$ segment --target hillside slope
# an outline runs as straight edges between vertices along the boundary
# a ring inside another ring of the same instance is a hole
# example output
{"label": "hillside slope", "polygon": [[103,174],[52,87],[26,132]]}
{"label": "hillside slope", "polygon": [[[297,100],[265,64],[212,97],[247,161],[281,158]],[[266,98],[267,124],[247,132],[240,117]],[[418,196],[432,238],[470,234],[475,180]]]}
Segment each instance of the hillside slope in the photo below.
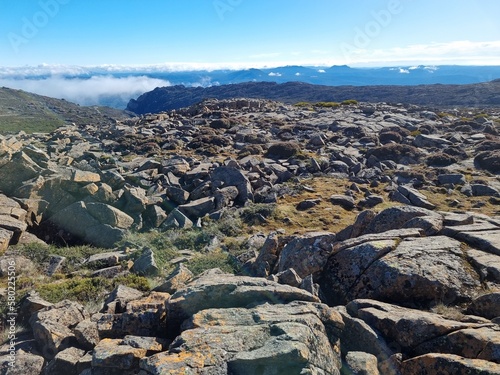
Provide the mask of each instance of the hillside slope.
{"label": "hillside slope", "polygon": [[298,82],[291,82],[279,84],[272,82],[251,82],[202,88],[203,87],[186,87],[181,85],[157,88],[140,96],[137,100],[132,99],[127,106],[127,110],[140,114],[161,112],[189,106],[208,98],[223,99],[242,97],[277,100],[287,103],[295,103],[301,101],[341,101],[349,99],[355,99],[359,101],[372,102],[406,103],[419,105],[478,107],[500,105],[500,79],[486,83],[463,85],[441,85],[397,86],[388,85],[380,86],[331,86],[315,85]]}
{"label": "hillside slope", "polygon": [[106,107],[84,107],[67,101],[63,99],[57,99],[13,89],[2,87],[0,90],[0,133],[24,131],[28,133],[37,132],[49,132],[65,124],[74,123],[79,126],[95,123],[112,123],[117,119],[123,119],[131,116],[124,111]]}

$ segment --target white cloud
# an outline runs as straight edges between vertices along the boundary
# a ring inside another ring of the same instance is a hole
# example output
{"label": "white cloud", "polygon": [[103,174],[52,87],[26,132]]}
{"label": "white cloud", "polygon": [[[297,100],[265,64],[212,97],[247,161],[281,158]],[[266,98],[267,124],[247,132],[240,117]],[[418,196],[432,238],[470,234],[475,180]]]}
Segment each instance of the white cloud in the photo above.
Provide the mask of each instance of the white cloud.
{"label": "white cloud", "polygon": [[281,77],[282,75],[281,73],[277,72],[271,72],[267,75],[273,77]]}
{"label": "white cloud", "polygon": [[294,76],[299,76],[302,74],[298,72],[294,74],[296,75]]}
{"label": "white cloud", "polygon": [[411,72],[407,69],[401,68],[399,68],[399,73],[404,74],[408,74]]}
{"label": "white cloud", "polygon": [[319,69],[318,72],[319,73],[325,73],[327,72],[323,69]]}
{"label": "white cloud", "polygon": [[349,56],[345,56],[348,64],[354,66],[426,65],[444,65],[448,64],[471,65],[500,65],[500,41],[473,42],[471,41],[455,41],[451,42],[409,45],[404,47],[399,47],[387,49],[351,49]]}
{"label": "white cloud", "polygon": [[110,76],[93,76],[87,79],[81,78],[75,78],[71,79],[60,76],[53,76],[46,78],[38,79],[22,78],[24,79],[8,78],[2,78],[0,75],[0,86],[5,86],[51,97],[60,98],[83,105],[94,105],[100,102],[101,98],[112,95],[120,97],[124,102],[145,92],[152,90],[157,87],[166,86],[171,85],[168,81],[150,78],[145,76],[131,76],[122,78],[118,78]]}

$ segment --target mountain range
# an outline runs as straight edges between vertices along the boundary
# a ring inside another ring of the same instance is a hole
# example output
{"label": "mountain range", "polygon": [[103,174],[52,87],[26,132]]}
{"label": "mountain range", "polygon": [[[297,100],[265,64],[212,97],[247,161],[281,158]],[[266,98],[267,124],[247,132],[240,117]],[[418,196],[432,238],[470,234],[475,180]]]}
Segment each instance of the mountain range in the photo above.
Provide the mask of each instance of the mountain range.
{"label": "mountain range", "polygon": [[188,86],[196,83],[201,86],[238,83],[252,81],[265,81],[281,83],[296,81],[333,86],[346,85],[360,86],[379,85],[397,85],[442,84],[469,84],[489,81],[500,77],[500,66],[425,66],[366,68],[353,68],[346,65],[322,67],[288,66],[274,68],[235,70],[194,71],[176,72],[140,72],[154,78],[164,79],[175,85],[181,84]]}
{"label": "mountain range", "polygon": [[156,113],[186,107],[208,98],[225,99],[240,97],[267,99],[275,100],[291,104],[299,102],[340,102],[352,99],[365,102],[380,102],[414,104],[436,107],[451,107],[455,106],[472,107],[500,106],[500,79],[489,82],[463,85],[443,85],[439,84],[410,86],[393,85],[363,86],[328,86],[297,82],[278,83],[272,82],[253,82],[207,87],[187,87],[180,85],[158,88],[142,95],[137,99],[132,99],[126,109],[137,114]]}
{"label": "mountain range", "polygon": [[290,66],[244,69],[236,70],[232,69],[194,70],[190,67],[176,69],[164,65],[141,67],[111,66],[85,67],[55,66],[43,65],[36,67],[0,68],[0,86],[15,88],[53,97],[62,98],[83,105],[103,105],[121,109],[125,108],[129,100],[157,87],[181,85],[187,87],[209,87],[248,82],[272,82],[277,83],[298,82],[328,86],[370,86],[379,85],[410,86],[427,84],[460,85],[487,82],[500,78],[500,66],[454,66],[450,65],[436,66],[411,66],[364,68],[355,68],[347,66],[316,67],[308,66]]}

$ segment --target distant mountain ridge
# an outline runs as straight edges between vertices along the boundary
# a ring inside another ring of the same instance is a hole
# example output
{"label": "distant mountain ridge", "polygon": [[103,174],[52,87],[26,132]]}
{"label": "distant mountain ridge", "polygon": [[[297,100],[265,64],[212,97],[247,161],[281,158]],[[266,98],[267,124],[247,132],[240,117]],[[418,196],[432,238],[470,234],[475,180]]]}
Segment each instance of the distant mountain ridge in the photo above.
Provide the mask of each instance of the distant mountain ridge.
{"label": "distant mountain ridge", "polygon": [[274,82],[278,83],[299,82],[330,86],[359,86],[392,85],[411,86],[425,84],[469,84],[487,82],[500,78],[500,66],[482,66],[426,65],[366,68],[352,67],[346,65],[322,66],[302,66],[296,65],[276,67],[235,69],[226,68],[204,69],[195,69],[191,67],[170,67],[166,65],[126,67],[113,65],[89,67],[59,66],[42,65],[37,67],[0,68],[0,79],[3,85],[61,98],[84,105],[101,105],[122,109],[126,107],[129,100],[156,87],[182,85],[188,87],[207,87],[250,82]]}
{"label": "distant mountain ridge", "polygon": [[467,107],[500,106],[500,79],[491,82],[465,85],[443,85],[439,84],[411,86],[390,85],[376,86],[332,86],[316,85],[300,82],[291,82],[279,84],[274,82],[253,82],[207,87],[187,87],[180,85],[158,88],[130,101],[126,110],[139,114],[154,113],[186,107],[208,98],[225,99],[240,97],[278,100],[286,103],[330,101],[337,102],[352,99],[368,102],[404,103],[440,107],[458,106]]}

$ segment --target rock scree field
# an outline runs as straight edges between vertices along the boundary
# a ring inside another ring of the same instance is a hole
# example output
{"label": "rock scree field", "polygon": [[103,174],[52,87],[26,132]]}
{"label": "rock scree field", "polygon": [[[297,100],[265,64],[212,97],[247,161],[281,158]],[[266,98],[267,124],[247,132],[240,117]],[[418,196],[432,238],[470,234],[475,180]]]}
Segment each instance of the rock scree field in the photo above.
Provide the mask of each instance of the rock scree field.
{"label": "rock scree field", "polygon": [[15,132],[7,126],[0,137],[0,303],[2,319],[0,374],[101,375],[222,374],[331,374],[411,375],[416,374],[500,374],[500,107],[439,107],[357,101],[284,103],[267,99],[238,98],[205,100],[180,109],[138,115],[61,104],[55,99],[45,106],[23,92],[10,93],[8,117],[32,116],[31,111],[40,110],[47,115],[42,126],[54,120],[54,127]]}

